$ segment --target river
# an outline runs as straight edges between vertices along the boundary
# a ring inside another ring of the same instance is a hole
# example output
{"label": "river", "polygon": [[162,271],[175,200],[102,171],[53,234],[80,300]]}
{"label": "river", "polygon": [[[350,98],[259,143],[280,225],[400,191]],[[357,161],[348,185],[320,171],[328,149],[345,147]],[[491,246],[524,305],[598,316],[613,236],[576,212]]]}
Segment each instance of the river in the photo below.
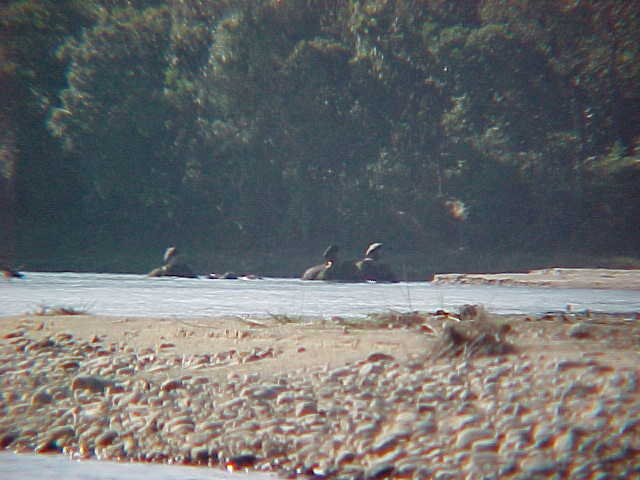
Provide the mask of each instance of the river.
{"label": "river", "polygon": [[217,468],[199,467],[155,465],[151,464],[121,463],[109,461],[86,460],[76,461],[62,455],[47,454],[43,455],[23,455],[0,451],[0,479],[5,480],[46,480],[50,479],[63,480],[276,480],[276,475],[258,473],[244,474],[227,472]]}
{"label": "river", "polygon": [[435,285],[425,282],[378,284],[331,283],[279,278],[268,278],[257,280],[223,280],[171,278],[147,278],[141,275],[120,274],[64,273],[25,272],[25,278],[0,283],[0,316],[15,315],[38,311],[42,307],[65,307],[100,315],[181,317],[234,315],[255,316],[278,315],[313,316],[329,318],[336,316],[352,317],[394,311],[432,311],[446,309],[453,311],[465,304],[481,304],[488,311],[501,314],[539,314],[547,311],[564,310],[569,304],[574,311],[590,310],[596,312],[616,313],[640,310],[640,296],[637,291],[627,290],[579,289],[538,287]]}

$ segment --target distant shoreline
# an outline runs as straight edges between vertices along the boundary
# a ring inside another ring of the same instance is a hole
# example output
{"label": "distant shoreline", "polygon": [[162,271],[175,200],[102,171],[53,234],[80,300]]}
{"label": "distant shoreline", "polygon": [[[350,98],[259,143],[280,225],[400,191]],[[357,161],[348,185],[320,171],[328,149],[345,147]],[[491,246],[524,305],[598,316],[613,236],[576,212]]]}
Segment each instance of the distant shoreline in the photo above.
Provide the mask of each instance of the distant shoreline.
{"label": "distant shoreline", "polygon": [[[482,273],[435,273],[431,280],[406,280],[410,282],[421,282],[426,281],[434,285],[488,285],[511,286],[544,287],[572,288],[581,289],[603,289],[640,290],[640,269],[574,268],[553,267],[522,272]],[[24,270],[27,274],[31,272],[54,273],[108,273],[73,270]],[[296,279],[300,277],[288,275],[265,275],[263,277]],[[114,274],[145,275],[141,273],[122,272],[111,272]],[[197,278],[208,279],[207,275],[201,273]]]}
{"label": "distant shoreline", "polygon": [[576,268],[546,268],[548,269],[533,270],[523,273],[447,273],[434,275],[433,284],[440,285],[463,284],[544,287],[611,289],[640,290],[640,270],[602,269]]}
{"label": "distant shoreline", "polygon": [[[510,252],[499,255],[485,252],[439,252],[428,250],[406,250],[389,243],[382,261],[390,266],[398,278],[403,281],[431,281],[435,275],[452,273],[469,274],[493,274],[505,272],[527,272],[556,267],[564,269],[604,269],[628,271],[632,269],[640,270],[640,258],[624,256],[590,256],[572,252],[542,254]],[[299,278],[306,269],[323,261],[321,253],[327,247],[321,245],[287,249],[255,249],[247,251],[231,250],[206,250],[186,245],[180,248],[184,253],[184,260],[198,276],[206,276],[212,273],[234,272],[239,275],[252,274],[265,277],[288,278]],[[146,274],[162,264],[162,256],[165,248],[141,247],[137,249],[127,249],[91,251],[82,251],[52,256],[47,251],[39,255],[28,255],[15,259],[14,265],[25,271],[54,272]],[[341,258],[356,259],[361,257],[362,251],[358,248],[345,247]]]}

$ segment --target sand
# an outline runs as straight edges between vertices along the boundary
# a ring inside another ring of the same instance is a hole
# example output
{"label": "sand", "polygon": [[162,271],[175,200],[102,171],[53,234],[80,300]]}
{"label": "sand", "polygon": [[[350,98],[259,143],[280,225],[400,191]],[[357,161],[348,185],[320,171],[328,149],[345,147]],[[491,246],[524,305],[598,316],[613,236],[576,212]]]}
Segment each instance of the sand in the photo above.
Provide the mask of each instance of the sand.
{"label": "sand", "polygon": [[535,286],[574,288],[586,288],[640,290],[640,270],[556,268],[534,270],[524,273],[501,273],[489,274],[485,273],[471,274],[448,273],[434,275],[433,284],[466,284]]}

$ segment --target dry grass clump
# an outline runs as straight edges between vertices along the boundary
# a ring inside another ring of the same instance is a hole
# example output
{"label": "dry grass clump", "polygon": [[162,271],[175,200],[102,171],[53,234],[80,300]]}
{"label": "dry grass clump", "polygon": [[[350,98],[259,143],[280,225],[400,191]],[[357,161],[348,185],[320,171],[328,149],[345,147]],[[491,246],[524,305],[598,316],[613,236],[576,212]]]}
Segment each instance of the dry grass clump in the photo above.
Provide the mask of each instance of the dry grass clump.
{"label": "dry grass clump", "polygon": [[432,355],[436,358],[448,358],[461,357],[466,359],[481,356],[493,356],[509,354],[515,352],[515,346],[506,339],[507,334],[511,331],[511,326],[507,324],[499,324],[490,320],[482,310],[473,320],[457,323],[447,323],[441,331]]}
{"label": "dry grass clump", "polygon": [[32,313],[33,315],[40,316],[56,316],[79,315],[85,315],[89,313],[86,309],[82,308],[79,309],[74,307],[64,306],[54,306],[40,305],[38,310]]}
{"label": "dry grass clump", "polygon": [[302,324],[306,323],[310,320],[302,316],[291,315],[285,314],[269,314],[270,317],[275,323],[284,325],[287,324]]}
{"label": "dry grass clump", "polygon": [[389,311],[391,312],[383,313],[369,314],[366,320],[370,327],[383,328],[417,327],[423,324],[428,319],[428,315],[416,311],[410,312],[403,312]]}
{"label": "dry grass clump", "polygon": [[343,326],[362,330],[404,328],[419,327],[429,318],[429,314],[426,314],[415,311],[411,312],[403,312],[391,311],[389,312],[368,314],[363,317],[356,317],[352,318],[337,316],[331,317],[331,323]]}

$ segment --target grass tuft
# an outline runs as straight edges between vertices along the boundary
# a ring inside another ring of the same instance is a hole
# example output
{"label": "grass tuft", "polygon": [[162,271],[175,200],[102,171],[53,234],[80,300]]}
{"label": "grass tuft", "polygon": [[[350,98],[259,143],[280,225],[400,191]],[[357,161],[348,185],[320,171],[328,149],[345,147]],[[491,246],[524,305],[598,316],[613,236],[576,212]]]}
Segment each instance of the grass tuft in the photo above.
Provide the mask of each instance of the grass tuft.
{"label": "grass tuft", "polygon": [[39,309],[32,313],[33,315],[40,316],[58,316],[81,315],[85,315],[89,313],[86,309],[83,308],[79,309],[74,307],[64,306],[55,306],[39,305]]}
{"label": "grass tuft", "polygon": [[432,355],[437,358],[450,358],[461,357],[466,359],[483,356],[496,356],[508,354],[515,352],[515,346],[506,340],[506,336],[511,330],[510,324],[498,324],[488,319],[484,310],[481,315],[476,316],[473,320],[457,323],[448,323],[441,332]]}
{"label": "grass tuft", "polygon": [[300,316],[295,316],[284,314],[268,314],[276,323],[284,325],[285,324],[300,324],[305,323],[304,317]]}

